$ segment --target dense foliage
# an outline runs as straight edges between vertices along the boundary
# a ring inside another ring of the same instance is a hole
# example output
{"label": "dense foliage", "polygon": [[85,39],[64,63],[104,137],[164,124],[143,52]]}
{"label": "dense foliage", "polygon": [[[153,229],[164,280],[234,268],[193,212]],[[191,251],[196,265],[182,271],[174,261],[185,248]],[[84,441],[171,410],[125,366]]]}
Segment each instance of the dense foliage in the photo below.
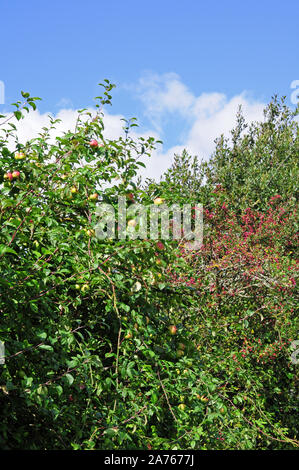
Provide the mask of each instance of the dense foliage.
{"label": "dense foliage", "polygon": [[[0,449],[291,449],[299,446],[296,425],[298,366],[291,359],[293,341],[297,339],[296,308],[297,251],[298,241],[296,186],[298,179],[299,132],[290,110],[275,97],[266,109],[264,121],[247,127],[240,111],[231,142],[221,137],[209,162],[200,162],[183,151],[159,183],[150,180],[143,184],[137,179],[141,156],[149,155],[157,143],[153,138],[133,140],[129,135],[135,119],[126,121],[123,138],[105,141],[102,106],[111,103],[112,84],[105,81],[95,116],[80,109],[75,131],[66,133],[52,142],[49,135],[57,122],[50,118],[50,127],[25,144],[19,143],[13,120],[3,116],[0,137],[0,338],[5,344],[5,363],[0,366]],[[200,250],[188,251],[181,240],[122,239],[114,238],[99,240],[95,235],[97,220],[96,208],[100,202],[110,203],[117,210],[118,195],[126,196],[128,206],[151,204],[158,196],[168,204],[204,203],[204,240]],[[25,103],[17,102],[12,117],[21,120],[25,111],[36,107],[34,97],[22,92]]]}

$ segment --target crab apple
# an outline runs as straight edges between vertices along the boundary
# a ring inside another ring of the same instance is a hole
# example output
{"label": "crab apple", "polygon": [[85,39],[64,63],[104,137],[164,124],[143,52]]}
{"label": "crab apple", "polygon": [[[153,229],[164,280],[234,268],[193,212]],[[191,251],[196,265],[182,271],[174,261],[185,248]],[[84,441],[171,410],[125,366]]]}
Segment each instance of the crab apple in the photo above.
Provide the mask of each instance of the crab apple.
{"label": "crab apple", "polygon": [[89,285],[88,284],[84,284],[81,289],[81,290],[83,293],[89,290]]}
{"label": "crab apple", "polygon": [[170,325],[168,328],[171,335],[175,335],[177,332],[177,327],[174,325]]}
{"label": "crab apple", "polygon": [[11,172],[7,172],[4,176],[4,179],[6,179],[10,181],[12,181],[13,177]]}
{"label": "crab apple", "polygon": [[71,191],[72,194],[74,194],[78,192],[78,189],[74,186],[73,186],[70,191]]}
{"label": "crab apple", "polygon": [[184,351],[180,349],[179,348],[176,352],[176,355],[178,358],[183,356],[184,355]]}
{"label": "crab apple", "polygon": [[98,141],[94,139],[92,139],[91,141],[90,139],[89,145],[94,148],[98,147]]}
{"label": "crab apple", "polygon": [[12,177],[14,178],[18,178],[20,176],[20,172],[16,170],[12,172]]}
{"label": "crab apple", "polygon": [[182,403],[178,405],[178,408],[183,411],[185,410],[186,406],[184,403]]}
{"label": "crab apple", "polygon": [[131,332],[129,332],[125,335],[125,339],[131,339],[133,336]]}
{"label": "crab apple", "polygon": [[154,202],[155,205],[159,205],[163,203],[164,201],[164,199],[160,197],[156,197],[158,198],[155,198],[153,202]]}
{"label": "crab apple", "polygon": [[26,156],[23,152],[16,152],[14,158],[17,160],[21,160],[27,157]]}
{"label": "crab apple", "polygon": [[178,349],[184,350],[185,348],[185,344],[183,343],[179,343],[178,345]]}
{"label": "crab apple", "polygon": [[132,192],[126,194],[126,198],[132,201],[134,201],[134,196]]}
{"label": "crab apple", "polygon": [[89,230],[85,230],[86,234],[90,237],[94,237],[95,233],[96,232],[92,229],[87,229]]}
{"label": "crab apple", "polygon": [[162,242],[160,241],[159,240],[156,244],[157,250],[158,248],[161,252],[164,248],[164,246]]}
{"label": "crab apple", "polygon": [[94,201],[98,199],[98,194],[96,193],[92,194],[91,194],[88,199],[92,201]]}

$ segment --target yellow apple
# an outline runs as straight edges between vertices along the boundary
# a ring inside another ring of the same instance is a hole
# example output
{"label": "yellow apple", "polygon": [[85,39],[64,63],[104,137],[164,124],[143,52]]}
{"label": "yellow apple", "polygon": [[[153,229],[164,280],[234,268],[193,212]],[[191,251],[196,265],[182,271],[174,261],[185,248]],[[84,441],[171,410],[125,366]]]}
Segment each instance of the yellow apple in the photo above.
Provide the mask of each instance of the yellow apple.
{"label": "yellow apple", "polygon": [[26,156],[23,152],[16,152],[14,158],[17,160],[21,160],[27,157]]}
{"label": "yellow apple", "polygon": [[92,201],[94,201],[98,199],[98,194],[96,193],[92,194],[91,194],[88,199]]}
{"label": "yellow apple", "polygon": [[155,198],[153,202],[154,202],[155,205],[159,205],[163,203],[164,201],[164,199],[160,197],[156,198]]}

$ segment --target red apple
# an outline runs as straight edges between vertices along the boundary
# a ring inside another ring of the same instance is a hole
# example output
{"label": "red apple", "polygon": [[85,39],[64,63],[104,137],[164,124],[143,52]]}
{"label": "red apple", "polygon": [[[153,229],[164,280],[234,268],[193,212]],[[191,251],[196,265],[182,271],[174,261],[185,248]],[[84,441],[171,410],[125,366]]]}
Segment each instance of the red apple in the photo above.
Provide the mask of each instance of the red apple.
{"label": "red apple", "polygon": [[177,331],[177,327],[174,325],[170,325],[169,327],[169,331],[171,335],[175,335]]}
{"label": "red apple", "polygon": [[98,147],[98,141],[94,139],[92,139],[89,143],[90,146],[95,148]]}
{"label": "red apple", "polygon": [[7,180],[12,181],[13,177],[12,173],[11,172],[8,172],[4,175],[4,179],[9,179]]}
{"label": "red apple", "polygon": [[164,248],[164,246],[162,242],[160,241],[159,240],[156,244],[157,249],[161,250],[161,252]]}
{"label": "red apple", "polygon": [[13,171],[12,176],[14,178],[18,178],[20,176],[20,172],[18,171]]}
{"label": "red apple", "polygon": [[131,200],[133,203],[134,199],[134,196],[132,192],[126,194],[127,199]]}

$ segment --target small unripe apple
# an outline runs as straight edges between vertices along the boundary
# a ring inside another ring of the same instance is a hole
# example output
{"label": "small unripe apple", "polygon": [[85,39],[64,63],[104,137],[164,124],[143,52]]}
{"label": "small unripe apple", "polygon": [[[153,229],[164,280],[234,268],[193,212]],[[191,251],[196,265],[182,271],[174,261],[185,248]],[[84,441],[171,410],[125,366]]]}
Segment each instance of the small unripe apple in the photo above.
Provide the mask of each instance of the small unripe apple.
{"label": "small unripe apple", "polygon": [[171,335],[175,335],[177,332],[177,327],[174,325],[170,325],[169,327],[169,331]]}
{"label": "small unripe apple", "polygon": [[92,194],[91,194],[88,199],[92,201],[94,201],[98,199],[98,194],[96,193]]}
{"label": "small unripe apple", "polygon": [[89,285],[88,284],[84,284],[81,289],[81,290],[83,293],[89,290]]}
{"label": "small unripe apple", "polygon": [[133,336],[131,332],[127,333],[127,335],[125,337],[125,339],[131,339]]}
{"label": "small unripe apple", "polygon": [[81,288],[80,284],[76,284],[75,287],[76,290],[80,290]]}
{"label": "small unripe apple", "polygon": [[186,406],[184,403],[182,403],[178,405],[178,408],[183,411],[185,410]]}
{"label": "small unripe apple", "polygon": [[14,158],[17,160],[21,160],[27,157],[26,156],[23,152],[16,152]]}
{"label": "small unripe apple", "polygon": [[163,203],[164,201],[164,199],[160,197],[157,198],[153,200],[155,201],[153,201],[155,205],[159,205]]}
{"label": "small unripe apple", "polygon": [[94,148],[98,147],[98,141],[94,139],[92,139],[91,141],[90,139],[89,145]]}
{"label": "small unripe apple", "polygon": [[179,348],[176,352],[176,354],[178,358],[183,356],[184,355],[184,351],[180,349]]}
{"label": "small unripe apple", "polygon": [[18,178],[20,176],[20,172],[18,171],[13,171],[12,174],[13,179],[14,178]]}
{"label": "small unripe apple", "polygon": [[4,179],[6,179],[10,181],[12,181],[13,177],[11,172],[7,172],[4,176]]}
{"label": "small unripe apple", "polygon": [[184,350],[185,348],[185,344],[183,343],[179,343],[178,345],[178,349]]}
{"label": "small unripe apple", "polygon": [[86,229],[86,233],[89,237],[93,237],[95,235],[95,231],[91,229],[87,230]]}
{"label": "small unripe apple", "polygon": [[78,189],[74,186],[73,186],[70,191],[71,191],[72,194],[74,194],[78,192]]}

